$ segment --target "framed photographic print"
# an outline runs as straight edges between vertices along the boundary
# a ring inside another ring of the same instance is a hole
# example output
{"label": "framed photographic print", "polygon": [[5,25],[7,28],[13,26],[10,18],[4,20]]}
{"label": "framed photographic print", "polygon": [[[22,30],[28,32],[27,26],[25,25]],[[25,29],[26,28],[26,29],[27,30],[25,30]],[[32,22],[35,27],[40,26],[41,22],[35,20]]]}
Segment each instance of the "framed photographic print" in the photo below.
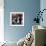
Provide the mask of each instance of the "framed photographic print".
{"label": "framed photographic print", "polygon": [[24,12],[10,12],[10,25],[13,26],[24,26]]}

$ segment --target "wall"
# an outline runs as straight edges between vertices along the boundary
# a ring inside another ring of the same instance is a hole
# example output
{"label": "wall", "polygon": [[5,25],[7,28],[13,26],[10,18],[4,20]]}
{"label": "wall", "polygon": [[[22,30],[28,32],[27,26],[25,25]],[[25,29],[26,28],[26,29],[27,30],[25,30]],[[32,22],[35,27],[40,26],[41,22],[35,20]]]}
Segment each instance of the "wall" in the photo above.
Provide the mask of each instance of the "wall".
{"label": "wall", "polygon": [[[46,10],[43,12],[42,18],[43,16],[43,21],[44,22],[40,21],[40,25],[45,26],[46,28],[46,19],[45,21],[46,17]],[[46,9],[46,4],[46,0],[40,0],[40,7],[41,11],[44,9]]]}
{"label": "wall", "polygon": [[[40,0],[4,0],[4,6],[5,4],[4,9],[4,36],[5,40],[10,41],[17,41],[21,38],[25,36],[28,32],[32,30],[32,22],[33,24],[35,23],[31,21],[33,21],[34,17],[38,16],[36,14],[34,14],[40,10]],[[10,12],[13,11],[24,12],[24,26],[17,27],[17,26],[14,27],[10,26]]]}

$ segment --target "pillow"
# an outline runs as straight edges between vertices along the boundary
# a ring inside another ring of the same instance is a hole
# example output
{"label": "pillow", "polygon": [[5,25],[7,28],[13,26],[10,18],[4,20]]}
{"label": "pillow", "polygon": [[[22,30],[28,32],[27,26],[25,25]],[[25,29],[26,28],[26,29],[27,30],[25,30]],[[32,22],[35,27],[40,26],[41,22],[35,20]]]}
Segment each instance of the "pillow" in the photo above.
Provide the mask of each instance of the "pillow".
{"label": "pillow", "polygon": [[23,46],[25,37],[21,39],[17,42],[17,46]]}

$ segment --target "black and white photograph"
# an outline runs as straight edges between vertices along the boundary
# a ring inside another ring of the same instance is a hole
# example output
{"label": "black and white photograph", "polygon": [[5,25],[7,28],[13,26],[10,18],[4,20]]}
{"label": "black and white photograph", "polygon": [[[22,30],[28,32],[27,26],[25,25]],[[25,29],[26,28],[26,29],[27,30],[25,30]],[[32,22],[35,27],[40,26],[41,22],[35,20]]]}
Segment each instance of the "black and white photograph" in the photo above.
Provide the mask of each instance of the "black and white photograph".
{"label": "black and white photograph", "polygon": [[10,25],[13,26],[24,26],[24,12],[10,12]]}

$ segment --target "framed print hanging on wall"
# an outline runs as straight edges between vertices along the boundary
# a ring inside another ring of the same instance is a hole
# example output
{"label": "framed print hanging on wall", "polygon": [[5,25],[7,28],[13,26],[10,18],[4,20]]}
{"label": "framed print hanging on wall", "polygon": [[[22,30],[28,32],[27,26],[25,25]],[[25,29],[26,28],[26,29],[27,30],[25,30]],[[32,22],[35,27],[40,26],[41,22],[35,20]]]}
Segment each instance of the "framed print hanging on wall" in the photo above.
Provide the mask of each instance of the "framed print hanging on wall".
{"label": "framed print hanging on wall", "polygon": [[13,26],[24,26],[24,12],[10,12],[10,25]]}

